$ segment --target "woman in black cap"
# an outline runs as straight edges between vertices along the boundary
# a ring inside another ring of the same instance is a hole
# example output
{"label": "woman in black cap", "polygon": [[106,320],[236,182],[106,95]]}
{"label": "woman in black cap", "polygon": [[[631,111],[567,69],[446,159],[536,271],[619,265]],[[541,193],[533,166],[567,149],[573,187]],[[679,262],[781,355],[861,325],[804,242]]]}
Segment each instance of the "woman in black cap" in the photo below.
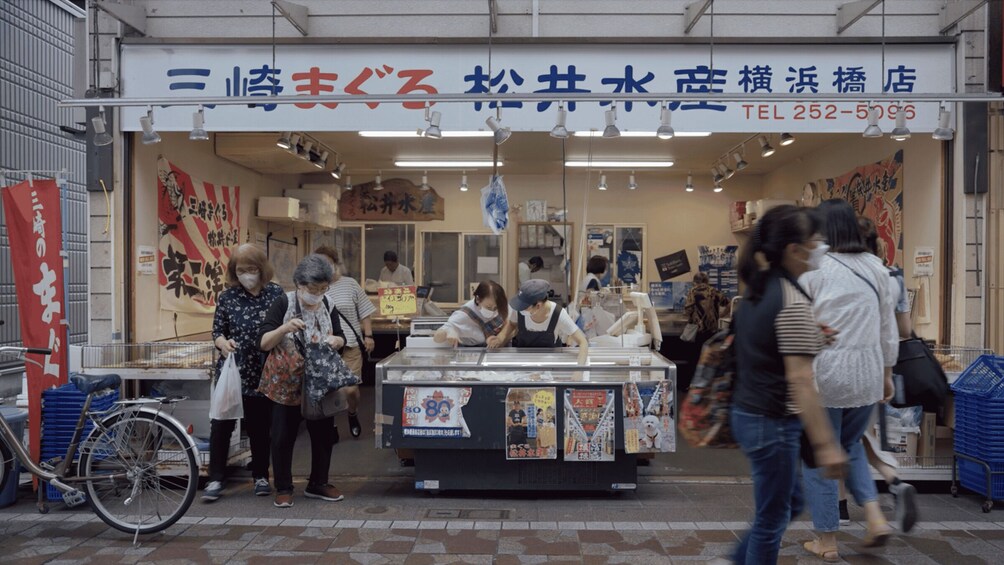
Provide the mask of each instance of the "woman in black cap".
{"label": "woman in black cap", "polygon": [[513,345],[517,347],[534,348],[547,348],[562,347],[563,343],[575,342],[579,348],[578,360],[580,365],[586,364],[588,352],[588,342],[584,334],[578,327],[567,312],[552,301],[547,299],[551,287],[546,280],[532,279],[521,285],[518,294],[510,300],[510,309],[509,322],[502,339],[503,344],[516,332]]}

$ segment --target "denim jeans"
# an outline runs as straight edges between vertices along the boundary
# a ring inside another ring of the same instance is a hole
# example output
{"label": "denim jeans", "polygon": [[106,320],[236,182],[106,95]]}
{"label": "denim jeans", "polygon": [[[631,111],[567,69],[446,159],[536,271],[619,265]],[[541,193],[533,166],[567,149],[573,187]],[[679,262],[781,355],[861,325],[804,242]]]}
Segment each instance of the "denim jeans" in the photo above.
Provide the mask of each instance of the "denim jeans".
{"label": "denim jeans", "polygon": [[[252,454],[251,465],[252,477],[256,479],[269,477],[270,454],[270,435],[272,408],[272,401],[263,396],[243,396],[244,418],[241,425],[248,435]],[[223,481],[229,452],[231,437],[236,427],[236,420],[211,420],[209,481]]]}
{"label": "denim jeans", "polygon": [[[849,457],[849,474],[846,478],[847,489],[854,497],[859,506],[877,500],[877,490],[870,471],[865,450],[861,440],[871,420],[876,405],[854,408],[828,408],[827,411],[832,423],[835,435]],[[839,487],[838,480],[824,479],[819,469],[806,468],[804,473],[806,494],[813,519],[814,529],[818,532],[834,532],[839,530],[839,513],[838,509]]]}
{"label": "denim jeans", "polygon": [[797,416],[775,418],[748,413],[733,405],[731,413],[732,430],[736,440],[751,463],[756,513],[751,529],[740,542],[733,559],[737,565],[776,564],[782,537],[790,521],[801,512],[803,505],[801,482],[799,478],[801,423]]}

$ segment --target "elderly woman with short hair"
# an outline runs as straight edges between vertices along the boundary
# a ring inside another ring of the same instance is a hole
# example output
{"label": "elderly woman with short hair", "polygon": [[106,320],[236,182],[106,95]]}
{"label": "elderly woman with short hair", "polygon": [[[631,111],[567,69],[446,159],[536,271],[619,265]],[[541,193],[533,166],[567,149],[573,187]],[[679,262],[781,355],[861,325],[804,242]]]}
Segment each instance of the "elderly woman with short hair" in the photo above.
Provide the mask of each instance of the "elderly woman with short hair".
{"label": "elderly woman with short hair", "polygon": [[[303,259],[292,274],[297,291],[281,295],[271,305],[259,329],[259,342],[262,351],[272,351],[279,348],[291,353],[295,347],[294,335],[299,335],[308,343],[325,343],[333,349],[341,349],[345,344],[345,338],[340,322],[337,308],[327,306],[325,296],[334,277],[332,264],[324,256],[313,254]],[[275,507],[286,508],[293,506],[292,457],[301,419],[302,370],[288,372],[266,370],[262,376],[261,390],[273,401],[272,416],[272,461],[276,488]],[[311,442],[311,473],[303,496],[330,501],[340,501],[343,497],[339,490],[328,482],[335,429],[333,416],[306,422]]]}

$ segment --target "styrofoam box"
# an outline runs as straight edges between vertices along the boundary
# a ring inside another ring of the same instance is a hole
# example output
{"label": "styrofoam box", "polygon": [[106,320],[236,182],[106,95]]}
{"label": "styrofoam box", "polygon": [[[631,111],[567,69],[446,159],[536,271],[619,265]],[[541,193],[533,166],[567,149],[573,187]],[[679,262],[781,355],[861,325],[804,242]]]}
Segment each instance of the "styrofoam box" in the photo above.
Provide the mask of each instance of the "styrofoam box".
{"label": "styrofoam box", "polygon": [[326,205],[335,199],[330,191],[326,190],[287,189],[284,189],[284,196],[288,197],[295,198],[301,201],[306,201],[322,203]]}
{"label": "styrofoam box", "polygon": [[300,204],[298,199],[286,197],[260,197],[258,201],[258,206],[257,215],[261,217],[299,218],[299,208]]}

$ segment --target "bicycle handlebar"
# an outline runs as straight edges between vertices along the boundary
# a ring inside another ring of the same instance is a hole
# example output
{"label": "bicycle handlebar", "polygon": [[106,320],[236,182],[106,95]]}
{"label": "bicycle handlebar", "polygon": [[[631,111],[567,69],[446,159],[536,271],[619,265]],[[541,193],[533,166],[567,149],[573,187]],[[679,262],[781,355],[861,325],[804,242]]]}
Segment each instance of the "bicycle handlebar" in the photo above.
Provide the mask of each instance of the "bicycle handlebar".
{"label": "bicycle handlebar", "polygon": [[46,355],[50,355],[53,351],[48,348],[31,348],[7,346],[0,347],[0,353],[24,353]]}

